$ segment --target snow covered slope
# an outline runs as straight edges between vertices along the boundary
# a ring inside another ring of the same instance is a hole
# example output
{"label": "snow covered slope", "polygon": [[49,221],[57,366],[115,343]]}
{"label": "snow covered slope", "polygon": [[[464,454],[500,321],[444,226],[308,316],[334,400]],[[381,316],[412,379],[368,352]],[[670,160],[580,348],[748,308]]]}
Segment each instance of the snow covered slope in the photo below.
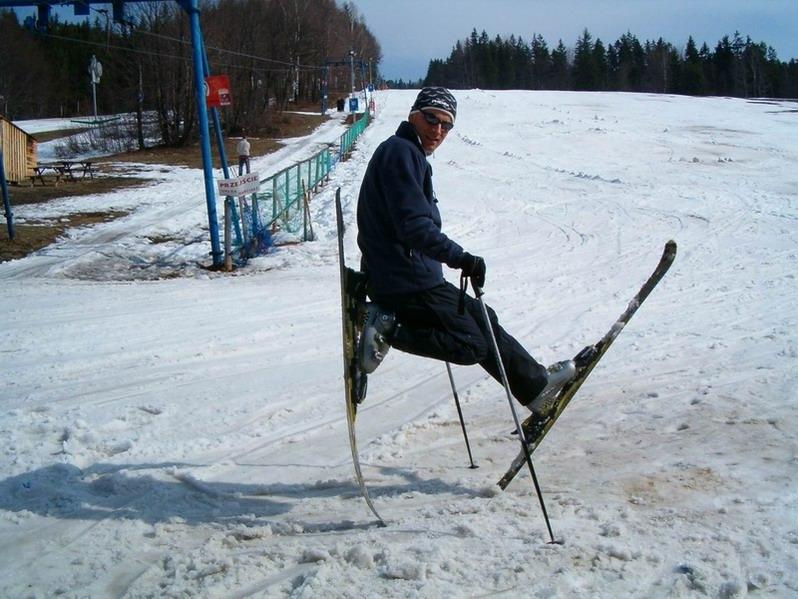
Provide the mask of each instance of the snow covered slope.
{"label": "snow covered slope", "polygon": [[[341,186],[350,227],[346,251],[356,260],[354,212],[359,182],[372,151],[408,113],[413,92],[384,92],[380,115],[311,206],[318,241],[278,250],[233,275],[210,275],[190,266],[209,251],[206,240],[159,256],[147,241],[155,234],[189,240],[200,234],[204,217],[200,171],[163,171],[147,190],[55,203],[46,210],[127,205],[131,216],[78,233],[33,257],[0,265],[0,597],[94,597],[466,597],[487,595],[557,597],[795,596],[798,592],[798,463],[796,261],[798,250],[798,114],[795,103],[645,95],[460,91],[457,126],[431,160],[446,233],[488,262],[487,298],[503,322],[543,363],[569,356],[604,332],[654,266],[667,238],[681,246],[675,265],[598,367],[534,456],[555,534],[564,543],[550,546],[527,474],[523,474],[502,494],[494,484],[517,449],[503,390],[477,367],[454,369],[479,470],[469,469],[444,364],[392,351],[374,376],[358,421],[362,461],[372,497],[389,526],[374,528],[353,480],[343,406],[333,188]],[[23,220],[43,207],[14,209]]]}

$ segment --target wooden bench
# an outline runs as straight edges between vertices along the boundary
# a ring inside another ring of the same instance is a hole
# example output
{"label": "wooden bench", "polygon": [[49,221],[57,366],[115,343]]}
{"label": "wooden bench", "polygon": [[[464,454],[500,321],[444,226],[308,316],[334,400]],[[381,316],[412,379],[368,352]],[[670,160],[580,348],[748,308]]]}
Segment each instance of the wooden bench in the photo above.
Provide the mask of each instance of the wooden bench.
{"label": "wooden bench", "polygon": [[97,171],[96,167],[93,162],[89,161],[79,161],[75,163],[80,167],[81,171],[81,178],[85,178],[87,174],[92,180],[94,177],[94,175]]}
{"label": "wooden bench", "polygon": [[58,164],[41,163],[33,168],[34,174],[30,176],[31,182],[31,186],[34,186],[37,178],[43,186],[47,185],[44,176],[51,171],[55,178],[54,185],[57,186],[63,175],[63,168]]}
{"label": "wooden bench", "polygon": [[31,186],[35,185],[37,179],[43,186],[47,184],[44,177],[50,172],[54,176],[56,187],[63,178],[69,181],[77,181],[78,178],[83,179],[88,175],[92,180],[97,171],[96,167],[92,161],[61,161],[52,163],[41,163],[33,168],[34,174],[30,176],[31,182]]}
{"label": "wooden bench", "polygon": [[62,174],[70,180],[75,181],[79,177],[75,176],[79,173],[82,180],[88,175],[93,180],[96,169],[92,161],[63,161],[60,163],[62,170]]}

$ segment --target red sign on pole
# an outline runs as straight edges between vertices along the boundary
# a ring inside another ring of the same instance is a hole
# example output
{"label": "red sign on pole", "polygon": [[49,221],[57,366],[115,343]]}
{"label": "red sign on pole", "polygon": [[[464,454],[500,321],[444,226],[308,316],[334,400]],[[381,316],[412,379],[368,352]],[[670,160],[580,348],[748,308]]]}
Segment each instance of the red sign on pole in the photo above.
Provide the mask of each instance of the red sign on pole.
{"label": "red sign on pole", "polygon": [[209,76],[205,78],[205,88],[206,104],[208,108],[215,108],[232,105],[232,99],[229,87],[229,79],[227,75],[217,75],[213,76]]}

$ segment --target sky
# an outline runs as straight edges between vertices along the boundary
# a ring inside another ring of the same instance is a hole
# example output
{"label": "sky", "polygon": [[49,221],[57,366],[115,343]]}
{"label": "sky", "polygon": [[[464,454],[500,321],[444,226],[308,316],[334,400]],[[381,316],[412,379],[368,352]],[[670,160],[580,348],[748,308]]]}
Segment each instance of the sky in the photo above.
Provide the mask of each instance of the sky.
{"label": "sky", "polygon": [[[484,29],[490,37],[517,35],[529,42],[534,34],[541,34],[551,48],[561,39],[570,49],[586,27],[594,39],[599,38],[606,44],[614,42],[628,30],[642,41],[661,37],[681,49],[691,34],[699,46],[705,41],[711,48],[725,35],[731,36],[737,31],[757,42],[763,41],[774,48],[782,61],[798,57],[798,0],[596,0],[351,0],[382,47],[381,75],[387,79],[415,80],[425,77],[430,59],[447,59],[456,41],[466,39],[475,27],[479,33]],[[34,11],[30,8],[20,8],[17,12],[23,18]],[[64,19],[73,11],[57,11]]]}
{"label": "sky", "polygon": [[757,42],[763,41],[774,48],[782,61],[798,57],[798,0],[597,0],[352,0],[381,45],[383,53],[381,72],[386,79],[415,80],[424,77],[430,60],[447,58],[456,42],[469,36],[472,29],[485,30],[490,37],[516,35],[529,41],[534,34],[541,34],[551,48],[561,40],[571,48],[586,27],[594,39],[599,38],[605,43],[612,43],[629,30],[641,40],[662,38],[681,49],[691,34],[699,46],[705,41],[712,48],[725,35],[731,36],[737,31]]}

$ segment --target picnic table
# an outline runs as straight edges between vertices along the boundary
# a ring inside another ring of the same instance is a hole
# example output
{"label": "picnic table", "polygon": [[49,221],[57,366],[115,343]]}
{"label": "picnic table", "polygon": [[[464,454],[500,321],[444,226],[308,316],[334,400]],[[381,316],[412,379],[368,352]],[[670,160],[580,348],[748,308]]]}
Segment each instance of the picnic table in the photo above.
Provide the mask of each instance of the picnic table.
{"label": "picnic table", "polygon": [[64,175],[71,180],[77,180],[76,174],[80,172],[80,178],[82,179],[89,175],[93,180],[96,169],[92,161],[78,160],[74,161],[61,161],[60,164]]}
{"label": "picnic table", "polygon": [[96,167],[92,161],[82,160],[69,161],[68,160],[45,163],[40,163],[34,167],[34,173],[31,177],[31,186],[35,185],[37,179],[43,186],[47,184],[45,180],[44,176],[50,174],[54,176],[54,185],[57,185],[63,179],[71,181],[78,181],[78,174],[82,180],[88,175],[92,180],[96,171]]}
{"label": "picnic table", "polygon": [[54,185],[57,186],[63,175],[63,170],[57,164],[44,163],[40,163],[33,168],[34,174],[30,176],[31,182],[31,186],[34,186],[37,179],[43,186],[47,185],[44,176],[51,172],[55,178]]}

